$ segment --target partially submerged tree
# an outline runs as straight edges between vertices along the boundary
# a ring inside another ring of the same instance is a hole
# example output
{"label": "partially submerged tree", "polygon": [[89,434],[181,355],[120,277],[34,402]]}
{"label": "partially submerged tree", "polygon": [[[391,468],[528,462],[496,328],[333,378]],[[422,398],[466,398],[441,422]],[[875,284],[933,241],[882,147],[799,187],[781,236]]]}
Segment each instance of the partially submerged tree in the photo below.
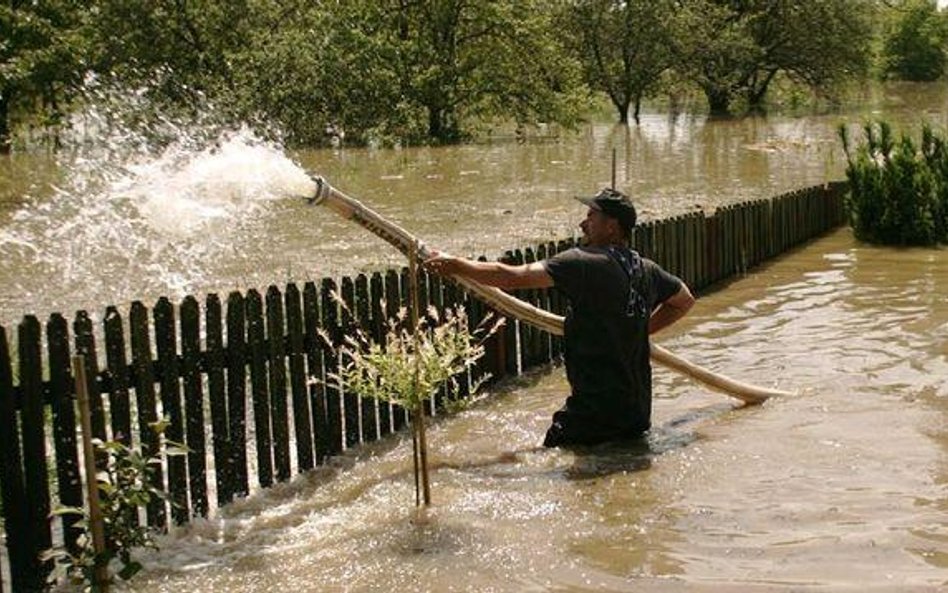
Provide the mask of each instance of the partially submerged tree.
{"label": "partially submerged tree", "polygon": [[560,15],[563,30],[570,32],[564,38],[564,42],[581,61],[585,83],[592,89],[606,94],[617,112],[619,124],[628,124],[630,106],[633,106],[633,119],[638,124],[642,100],[657,89],[662,73],[674,64],[673,46],[675,21],[675,2],[671,0],[594,0],[567,3]]}
{"label": "partially submerged tree", "polygon": [[390,0],[383,3],[379,30],[390,53],[402,100],[409,106],[421,108],[427,121],[427,134],[433,141],[448,142],[458,140],[468,131],[471,118],[510,117],[520,122],[539,121],[556,122],[568,125],[578,122],[581,107],[585,104],[577,69],[573,61],[559,49],[555,28],[550,25],[552,16],[546,3],[538,0],[522,1],[468,2],[464,0]]}
{"label": "partially submerged tree", "polygon": [[705,93],[712,114],[728,114],[734,101],[740,99],[751,109],[761,108],[773,80],[780,74],[818,93],[828,92],[841,82],[864,75],[871,61],[870,43],[872,35],[872,4],[856,0],[814,0],[804,3],[793,0],[680,0],[689,35],[678,42],[681,68]]}

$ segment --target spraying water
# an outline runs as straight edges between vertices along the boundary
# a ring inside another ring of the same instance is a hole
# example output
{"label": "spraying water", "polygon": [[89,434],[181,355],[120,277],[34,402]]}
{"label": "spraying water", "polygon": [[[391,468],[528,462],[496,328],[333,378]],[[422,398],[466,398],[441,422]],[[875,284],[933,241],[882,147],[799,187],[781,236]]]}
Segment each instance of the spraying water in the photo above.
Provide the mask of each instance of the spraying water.
{"label": "spraying water", "polygon": [[278,199],[311,194],[314,186],[306,173],[288,157],[279,142],[266,140],[249,128],[226,129],[200,122],[179,122],[163,117],[143,130],[123,125],[99,102],[75,119],[72,141],[58,158],[62,181],[50,187],[36,189],[11,213],[9,222],[0,231],[0,276],[14,278],[17,285],[0,307],[4,316],[31,311],[41,315],[56,310],[69,314],[77,308],[89,308],[94,315],[104,304],[161,296],[176,298],[207,287],[226,268],[237,266],[253,269],[267,250],[265,222],[286,208]]}

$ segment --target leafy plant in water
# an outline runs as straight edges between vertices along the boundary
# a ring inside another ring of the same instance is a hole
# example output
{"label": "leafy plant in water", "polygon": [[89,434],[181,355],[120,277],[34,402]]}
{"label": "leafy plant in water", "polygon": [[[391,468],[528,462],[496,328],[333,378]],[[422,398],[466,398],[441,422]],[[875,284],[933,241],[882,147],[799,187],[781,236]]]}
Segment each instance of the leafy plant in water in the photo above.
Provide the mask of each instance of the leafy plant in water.
{"label": "leafy plant in water", "polygon": [[945,147],[945,140],[937,135],[928,124],[923,127],[921,151],[909,135],[903,133],[897,140],[887,122],[869,123],[863,126],[865,143],[853,148],[847,128],[843,125],[838,129],[848,161],[846,173],[850,183],[850,191],[846,203],[850,222],[858,239],[873,243],[900,245],[931,245],[948,242],[948,151]]}
{"label": "leafy plant in water", "polygon": [[[347,337],[341,348],[344,362],[339,371],[329,376],[329,381],[344,390],[402,406],[412,413],[413,429],[423,424],[422,412],[426,403],[447,385],[449,393],[458,394],[459,378],[466,380],[467,372],[484,354],[483,341],[498,327],[499,323],[489,328],[484,325],[472,332],[463,308],[449,309],[441,316],[435,307],[429,307],[427,317],[420,319],[413,332],[406,309],[402,309],[396,318],[389,320],[386,334],[382,342],[372,342],[362,331]],[[419,469],[419,436],[415,432],[416,489],[420,470],[425,484],[427,480],[426,454],[421,452]],[[469,393],[474,393],[489,376],[485,375],[473,381]],[[420,438],[424,449],[423,431]]]}
{"label": "leafy plant in water", "polygon": [[[428,316],[419,321],[417,338],[406,321],[407,313],[402,309],[398,317],[389,321],[383,343],[373,343],[361,332],[346,337],[342,350],[346,362],[340,372],[330,377],[347,390],[396,404],[413,410],[430,399],[446,384],[452,387],[451,392],[457,392],[458,378],[484,354],[483,342],[477,337],[486,332],[470,330],[465,312],[460,308],[446,311],[443,318],[434,307],[429,307]],[[489,377],[485,376],[474,382],[472,392]]]}
{"label": "leafy plant in water", "polygon": [[[154,539],[154,530],[139,521],[139,510],[156,500],[168,500],[167,493],[155,485],[155,476],[164,456],[185,455],[188,451],[184,445],[163,439],[160,453],[149,457],[119,441],[104,441],[93,439],[97,458],[104,459],[104,469],[99,470],[96,475],[107,550],[97,555],[91,535],[92,530],[88,510],[75,507],[61,507],[53,511],[53,515],[75,514],[82,517],[75,525],[84,531],[77,540],[77,549],[55,548],[46,554],[46,559],[57,559],[73,582],[85,584],[85,591],[98,591],[96,572],[98,566],[107,566],[115,558],[122,565],[117,574],[123,580],[129,580],[142,569],[142,564],[133,558],[133,551],[138,548],[158,549]],[[157,434],[162,435],[169,424],[166,419],[149,425]]]}

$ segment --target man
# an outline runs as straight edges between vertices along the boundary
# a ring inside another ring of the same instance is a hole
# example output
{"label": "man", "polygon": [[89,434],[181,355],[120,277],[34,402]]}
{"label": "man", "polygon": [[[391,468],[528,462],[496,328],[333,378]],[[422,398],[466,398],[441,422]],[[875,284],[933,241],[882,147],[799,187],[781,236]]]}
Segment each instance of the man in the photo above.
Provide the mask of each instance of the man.
{"label": "man", "polygon": [[463,276],[483,284],[504,289],[555,288],[565,293],[569,304],[564,327],[565,370],[572,390],[563,407],[555,413],[543,446],[589,445],[638,437],[649,429],[651,408],[651,369],[649,353],[649,336],[683,317],[694,304],[694,298],[685,283],[627,247],[636,221],[635,208],[624,194],[613,189],[604,189],[591,198],[577,198],[589,207],[581,226],[585,245],[558,254],[546,260],[523,265],[509,265],[498,262],[482,262],[436,253],[423,264],[426,269],[438,274]]}

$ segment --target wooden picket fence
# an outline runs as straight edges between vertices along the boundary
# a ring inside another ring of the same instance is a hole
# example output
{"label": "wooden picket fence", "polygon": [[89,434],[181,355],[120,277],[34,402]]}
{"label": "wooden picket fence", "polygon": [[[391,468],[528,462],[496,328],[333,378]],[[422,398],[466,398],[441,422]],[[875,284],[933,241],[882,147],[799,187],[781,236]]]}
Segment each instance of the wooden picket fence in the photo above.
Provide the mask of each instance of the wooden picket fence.
{"label": "wooden picket fence", "polygon": [[[324,379],[339,367],[338,345],[357,328],[379,340],[388,323],[407,302],[407,269],[334,280],[326,279],[278,288],[231,293],[224,302],[213,293],[200,302],[190,295],[176,305],[162,297],[151,309],[136,301],[124,316],[116,307],[108,307],[98,327],[86,311],[78,311],[71,324],[57,312],[44,324],[29,314],[17,326],[14,353],[5,328],[0,326],[0,478],[8,573],[3,576],[13,591],[42,591],[52,567],[39,554],[57,544],[75,550],[80,533],[73,516],[49,517],[57,505],[82,507],[85,473],[79,462],[79,429],[70,361],[73,354],[84,355],[91,404],[93,436],[142,448],[149,455],[159,451],[159,440],[148,425],[163,417],[169,421],[166,438],[187,444],[189,454],[168,458],[154,483],[168,492],[172,502],[150,505],[140,519],[159,530],[210,514],[213,508],[311,469],[348,448],[376,440],[401,429],[408,421],[405,410],[341,391]],[[845,222],[842,182],[796,191],[779,197],[723,207],[710,216],[698,212],[643,224],[636,229],[632,246],[682,278],[698,293]],[[511,322],[489,339],[486,355],[472,374],[500,378],[555,359],[561,352],[560,338]],[[462,306],[476,325],[489,313],[452,282],[421,274],[421,303],[440,310]],[[576,240],[565,240],[507,253],[507,262],[537,261],[573,246]],[[517,296],[562,315],[566,304],[556,291],[521,291]],[[442,410],[440,397],[427,412],[437,414]],[[468,376],[455,396],[464,397]]]}

